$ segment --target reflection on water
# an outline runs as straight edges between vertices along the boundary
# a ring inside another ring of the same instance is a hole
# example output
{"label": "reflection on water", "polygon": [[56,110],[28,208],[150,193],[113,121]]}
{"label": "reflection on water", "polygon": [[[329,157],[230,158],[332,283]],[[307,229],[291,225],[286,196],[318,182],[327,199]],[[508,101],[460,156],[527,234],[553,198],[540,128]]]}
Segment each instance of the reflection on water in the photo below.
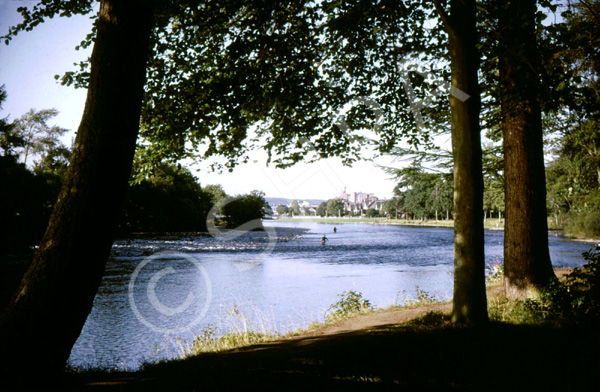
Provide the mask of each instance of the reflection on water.
{"label": "reflection on water", "polygon": [[[284,331],[306,326],[312,321],[322,321],[329,306],[339,300],[338,295],[347,290],[361,291],[375,306],[382,307],[414,298],[417,287],[442,299],[449,299],[452,293],[453,233],[452,229],[355,224],[337,225],[337,233],[333,233],[334,225],[314,223],[285,223],[267,222],[267,232],[238,233],[227,238],[192,234],[125,240],[116,242],[92,311],[71,354],[70,365],[77,367],[112,367],[134,369],[146,361],[177,356],[181,338],[190,342],[194,335],[209,325],[222,325],[226,314],[235,306],[244,314],[275,330]],[[556,266],[577,266],[582,264],[581,252],[588,251],[591,245],[550,236],[550,249],[553,262]],[[502,261],[503,231],[487,231],[486,236],[486,259],[488,266]],[[325,246],[320,243],[324,234],[329,238]]]}

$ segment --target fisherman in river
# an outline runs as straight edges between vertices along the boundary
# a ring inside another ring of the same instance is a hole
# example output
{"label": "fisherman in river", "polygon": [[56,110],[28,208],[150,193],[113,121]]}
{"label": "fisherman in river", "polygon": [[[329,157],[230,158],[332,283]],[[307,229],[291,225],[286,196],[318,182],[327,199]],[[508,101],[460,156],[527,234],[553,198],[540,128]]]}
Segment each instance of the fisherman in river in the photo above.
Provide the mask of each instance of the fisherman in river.
{"label": "fisherman in river", "polygon": [[326,245],[325,244],[328,240],[328,239],[325,234],[322,238],[322,245]]}
{"label": "fisherman in river", "polygon": [[337,228],[335,226],[333,229],[334,234],[335,233],[337,232]]}

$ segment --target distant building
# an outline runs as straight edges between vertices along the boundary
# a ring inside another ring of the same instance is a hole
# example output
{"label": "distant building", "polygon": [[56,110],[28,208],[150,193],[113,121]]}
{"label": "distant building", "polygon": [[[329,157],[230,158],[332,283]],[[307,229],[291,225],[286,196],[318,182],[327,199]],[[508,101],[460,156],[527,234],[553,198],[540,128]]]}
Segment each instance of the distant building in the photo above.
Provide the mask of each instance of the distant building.
{"label": "distant building", "polygon": [[288,208],[290,210],[286,215],[292,217],[312,216],[316,216],[316,213],[318,204],[311,203],[310,201],[305,200],[303,201],[297,200],[300,213],[296,214],[292,213],[291,209],[293,200],[288,200],[290,201],[284,200],[286,201],[280,202],[273,207],[273,213],[276,218],[280,217],[281,215],[278,210],[278,207],[281,206]]}
{"label": "distant building", "polygon": [[385,200],[381,200],[372,193],[354,192],[348,193],[345,187],[340,196],[340,198],[344,204],[344,209],[346,213],[360,215],[364,212],[369,209],[373,209],[380,211]]}

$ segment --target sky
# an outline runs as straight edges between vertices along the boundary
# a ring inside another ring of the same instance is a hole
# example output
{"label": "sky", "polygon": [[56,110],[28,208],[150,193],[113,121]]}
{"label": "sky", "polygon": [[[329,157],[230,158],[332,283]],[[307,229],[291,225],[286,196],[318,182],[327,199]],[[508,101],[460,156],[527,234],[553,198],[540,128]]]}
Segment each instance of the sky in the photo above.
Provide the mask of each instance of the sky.
{"label": "sky", "polygon": [[[0,43],[0,85],[4,84],[8,96],[0,112],[0,116],[14,120],[32,108],[37,110],[55,108],[60,112],[50,124],[72,130],[65,138],[65,143],[70,145],[82,116],[86,95],[85,90],[62,86],[54,79],[54,75],[61,75],[66,71],[75,71],[74,63],[84,60],[91,54],[91,49],[76,51],[75,47],[83,40],[91,28],[91,20],[84,15],[70,18],[55,18],[47,21],[29,32],[22,32],[7,45]],[[349,167],[343,166],[339,159],[333,158],[310,164],[301,163],[289,169],[276,169],[266,166],[266,153],[258,151],[251,154],[251,161],[234,169],[232,173],[214,173],[207,166],[189,167],[193,174],[197,176],[201,185],[220,184],[228,194],[235,195],[247,193],[253,190],[261,190],[269,197],[284,197],[294,199],[328,199],[338,197],[342,191],[372,193],[383,199],[391,197],[395,184],[384,171],[372,163],[364,161]],[[33,5],[35,1],[0,0],[0,36],[7,33],[8,27],[21,21],[16,8],[24,4]],[[385,165],[400,166],[389,157],[383,157],[375,162]]]}

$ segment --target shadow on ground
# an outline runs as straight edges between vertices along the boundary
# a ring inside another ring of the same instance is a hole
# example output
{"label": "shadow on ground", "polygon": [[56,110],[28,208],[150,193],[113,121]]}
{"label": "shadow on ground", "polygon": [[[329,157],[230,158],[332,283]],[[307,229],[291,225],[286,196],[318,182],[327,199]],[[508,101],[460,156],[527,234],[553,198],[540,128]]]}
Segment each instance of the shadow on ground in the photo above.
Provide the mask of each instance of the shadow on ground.
{"label": "shadow on ground", "polygon": [[364,331],[300,339],[254,346],[233,352],[203,355],[189,359],[158,364],[136,373],[93,373],[65,375],[58,388],[72,390],[103,391],[187,391],[259,388],[290,390],[358,388],[372,390],[390,389],[411,390],[578,390],[600,390],[599,334],[593,328],[567,328],[535,327],[494,324],[479,330],[451,327],[445,322],[435,328],[423,327],[413,323],[400,326],[386,326]]}

